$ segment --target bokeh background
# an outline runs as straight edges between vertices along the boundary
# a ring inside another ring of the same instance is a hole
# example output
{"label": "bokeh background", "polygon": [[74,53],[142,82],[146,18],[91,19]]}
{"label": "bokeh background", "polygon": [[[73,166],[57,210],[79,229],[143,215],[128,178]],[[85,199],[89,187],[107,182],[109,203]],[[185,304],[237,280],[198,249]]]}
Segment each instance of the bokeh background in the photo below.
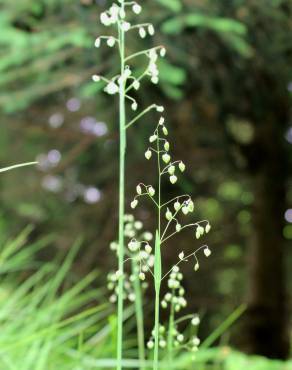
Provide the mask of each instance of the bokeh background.
{"label": "bokeh background", "polygon": [[[291,329],[291,278],[292,200],[291,177],[292,132],[291,109],[292,81],[292,0],[144,0],[144,11],[139,19],[153,22],[157,30],[153,39],[140,40],[133,32],[128,37],[127,53],[160,44],[167,48],[167,58],[160,62],[161,79],[159,87],[147,82],[136,96],[140,108],[156,102],[166,107],[172,153],[187,164],[185,176],[175,187],[165,184],[164,191],[167,196],[180,192],[193,194],[196,218],[209,218],[213,231],[205,238],[213,253],[195,275],[191,266],[185,268],[185,284],[189,294],[189,311],[198,310],[203,314],[203,333],[209,333],[240,304],[246,303],[248,308],[239,324],[235,325],[230,340],[242,350],[276,358],[286,358],[290,352],[289,336]],[[41,257],[48,261],[58,250],[69,250],[75,240],[81,236],[84,242],[75,267],[80,276],[97,267],[105,277],[107,271],[115,267],[115,258],[107,247],[117,234],[118,142],[117,102],[103,93],[101,85],[92,82],[91,74],[99,73],[110,76],[118,69],[118,59],[112,49],[104,47],[98,50],[93,47],[95,38],[109,31],[99,25],[99,15],[111,2],[103,0],[22,0],[16,1],[0,0],[0,112],[1,116],[0,167],[18,162],[35,160],[39,161],[38,167],[18,170],[1,177],[0,239],[4,240],[17,234],[27,224],[35,225],[30,240],[54,233],[54,243]],[[152,131],[157,118],[151,114],[129,131],[127,169],[127,210],[134,193],[136,184],[142,180],[155,186],[154,167],[143,158],[148,136]],[[165,256],[167,264],[171,265],[181,250],[192,250],[195,242],[192,233],[184,233],[170,243]],[[135,216],[144,222],[145,228],[151,230],[156,220],[150,204],[144,203],[135,212]],[[143,69],[143,60],[137,59],[135,69]],[[107,280],[100,278],[96,284],[105,285]]]}

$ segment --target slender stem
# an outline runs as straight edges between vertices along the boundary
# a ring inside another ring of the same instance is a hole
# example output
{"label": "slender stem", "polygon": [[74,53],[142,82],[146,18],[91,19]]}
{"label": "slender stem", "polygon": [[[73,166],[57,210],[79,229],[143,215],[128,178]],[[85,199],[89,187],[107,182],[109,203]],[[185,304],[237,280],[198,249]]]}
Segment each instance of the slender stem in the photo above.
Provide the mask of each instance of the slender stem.
{"label": "slender stem", "polygon": [[176,322],[173,323],[177,324],[182,322],[186,320],[188,320],[194,318],[194,314],[189,314],[187,315],[186,315],[174,321]]}
{"label": "slender stem", "polygon": [[[159,318],[160,314],[159,310],[160,306],[160,288],[156,288],[155,301],[155,329],[154,352],[154,357],[153,370],[158,370],[159,354]],[[159,140],[157,140],[157,150],[158,178],[158,231],[158,235],[160,241],[161,235],[161,170],[160,153],[160,149]]]}
{"label": "slender stem", "polygon": [[153,196],[152,196],[148,193],[141,193],[143,194],[136,195],[134,199],[136,199],[143,196],[148,196],[153,202],[156,206],[157,208],[159,207],[157,202],[155,200]]}
{"label": "slender stem", "polygon": [[173,201],[178,200],[182,198],[190,198],[190,196],[186,194],[184,195],[182,195],[175,197],[168,201],[163,204],[162,203],[162,207],[164,207],[169,204],[175,202]]}
{"label": "slender stem", "polygon": [[160,151],[160,147],[159,140],[157,140],[157,152],[158,162],[157,160],[158,168],[158,174],[159,178],[158,189],[158,230],[159,240],[161,237],[161,168]]}
{"label": "slender stem", "polygon": [[[163,243],[170,238],[176,234],[182,231],[183,229],[195,226],[199,226],[200,223],[209,223],[209,221],[207,220],[201,220],[203,221],[198,221],[198,222],[185,225],[181,227],[180,231],[176,231],[171,234],[165,238],[163,239],[162,239],[161,243]],[[173,219],[172,217],[172,219],[171,222]]]}
{"label": "slender stem", "polygon": [[[123,299],[124,291],[123,293],[124,277],[124,225],[125,203],[125,165],[126,143],[126,131],[125,127],[126,121],[125,98],[125,82],[122,77],[119,88],[119,122],[120,138],[119,171],[119,237],[118,260],[119,270],[121,274],[118,284],[118,317],[117,340],[117,370],[122,370],[123,332]],[[121,68],[121,76],[123,76],[125,67],[125,34],[122,28],[119,25],[119,44]],[[124,11],[124,0],[121,0],[121,7]]]}
{"label": "slender stem", "polygon": [[[172,300],[171,302],[171,307],[169,320],[168,335],[167,346],[168,358],[169,366],[170,368],[172,367],[173,355],[172,357],[173,351],[173,339],[174,321],[174,304]],[[172,290],[172,297],[174,293],[174,290]]]}
{"label": "slender stem", "polygon": [[[148,69],[147,67],[146,69],[138,78],[134,78],[134,80],[140,82],[144,77],[145,76],[147,75]],[[131,89],[132,91],[132,89],[134,85],[134,83],[132,83],[126,90],[127,94]]]}
{"label": "slender stem", "polygon": [[[166,174],[168,172],[168,168],[172,166],[177,165],[175,164],[182,162],[179,160],[169,163],[167,166],[166,165],[162,172],[162,174]],[[166,139],[160,139],[163,140],[164,142],[168,142],[167,141]]]}
{"label": "slender stem", "polygon": [[182,204],[180,207],[174,214],[167,224],[162,235],[161,239],[163,242],[163,239],[169,227],[172,222],[173,221],[174,221],[176,216],[183,206]]}
{"label": "slender stem", "polygon": [[138,120],[151,110],[156,108],[158,106],[155,104],[153,104],[151,105],[139,114],[131,121],[125,126],[127,130],[130,126],[131,126]]}
{"label": "slender stem", "polygon": [[163,46],[156,46],[158,47],[154,47],[147,50],[140,51],[128,56],[125,60],[125,62],[126,62],[136,57],[147,54],[148,53],[152,50],[155,50],[163,48]]}
{"label": "slender stem", "polygon": [[131,30],[134,29],[142,27],[149,27],[147,26],[151,25],[151,23],[142,23],[144,24],[139,24],[131,26]]}
{"label": "slender stem", "polygon": [[138,345],[138,350],[140,365],[140,370],[144,370],[145,369],[144,365],[145,361],[145,344],[144,325],[143,304],[143,300],[141,282],[139,278],[138,280],[137,273],[135,273],[137,267],[136,262],[137,261],[132,260],[132,266],[133,274],[137,277],[134,281],[135,301],[135,311],[137,327]]}
{"label": "slender stem", "polygon": [[159,314],[160,294],[160,290],[158,289],[156,290],[155,299],[155,333],[154,352],[154,357],[153,370],[158,370],[159,352]]}
{"label": "slender stem", "polygon": [[162,277],[161,281],[163,281],[173,270],[174,266],[179,266],[181,263],[189,261],[187,260],[193,256],[194,256],[196,261],[198,261],[196,255],[199,251],[203,249],[209,247],[206,245],[204,245],[200,247],[194,252],[185,257],[178,262]]}

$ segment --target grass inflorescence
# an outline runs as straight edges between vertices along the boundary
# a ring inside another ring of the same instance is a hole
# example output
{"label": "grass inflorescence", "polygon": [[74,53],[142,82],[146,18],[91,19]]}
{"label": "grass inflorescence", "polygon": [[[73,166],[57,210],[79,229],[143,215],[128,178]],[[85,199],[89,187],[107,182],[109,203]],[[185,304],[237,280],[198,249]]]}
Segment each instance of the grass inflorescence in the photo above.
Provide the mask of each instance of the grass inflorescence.
{"label": "grass inflorescence", "polygon": [[[185,255],[184,251],[178,251],[178,261],[169,271],[165,271],[163,260],[164,251],[170,238],[188,228],[193,228],[196,240],[210,231],[210,223],[206,220],[198,221],[185,224],[181,222],[181,216],[185,216],[194,211],[194,202],[189,195],[180,195],[170,200],[165,200],[161,186],[163,178],[167,177],[172,185],[176,184],[179,180],[179,173],[183,173],[186,167],[183,161],[172,159],[168,137],[168,130],[165,123],[164,106],[154,103],[144,109],[140,109],[134,93],[140,89],[145,79],[149,78],[152,84],[159,84],[159,76],[158,59],[166,56],[166,49],[162,46],[153,47],[149,49],[139,50],[129,55],[126,54],[127,46],[127,36],[129,32],[136,33],[137,37],[142,39],[155,34],[154,26],[147,22],[136,22],[137,17],[142,11],[142,7],[136,1],[128,2],[121,0],[111,5],[109,9],[100,15],[100,20],[103,25],[114,30],[111,35],[96,37],[95,46],[99,49],[103,44],[111,48],[117,47],[120,63],[120,73],[110,78],[93,74],[92,81],[105,84],[104,91],[110,95],[119,95],[120,164],[119,201],[119,241],[113,244],[118,260],[118,269],[109,276],[109,289],[113,291],[110,300],[117,303],[118,308],[117,319],[118,323],[117,344],[117,370],[121,370],[123,343],[124,299],[130,299],[135,305],[139,358],[142,370],[145,359],[145,344],[142,285],[139,281],[145,282],[146,275],[153,278],[154,291],[154,327],[151,338],[147,342],[148,350],[153,350],[153,369],[157,370],[159,365],[159,350],[167,348],[169,365],[173,360],[175,353],[185,349],[196,353],[200,341],[195,330],[192,336],[186,337],[179,330],[178,323],[185,320],[180,321],[175,317],[187,304],[184,288],[181,283],[183,276],[179,266],[183,263],[193,259],[195,272],[199,269],[199,255],[201,251],[207,258],[211,253],[209,246],[203,245],[195,248],[191,254]],[[139,221],[130,220],[125,214],[125,184],[126,136],[127,130],[135,124],[143,117],[151,111],[156,111],[158,118],[158,123],[149,139],[149,146],[145,152],[145,158],[149,160],[156,155],[157,173],[157,190],[152,184],[148,185],[141,182],[136,186],[136,194],[130,205],[133,210],[137,207],[142,197],[148,197],[152,202],[156,210],[157,224],[151,235],[151,239],[137,237]],[[134,59],[142,56],[148,59],[147,68],[138,76],[132,65]],[[160,322],[160,313],[161,305],[163,309],[169,308],[169,321],[167,329]],[[199,323],[199,317],[195,313],[189,317],[193,327],[197,327]],[[161,300],[161,287],[164,282],[168,285],[169,293]],[[131,274],[129,280],[124,266],[131,261]],[[125,237],[131,237],[126,247],[125,243]]]}

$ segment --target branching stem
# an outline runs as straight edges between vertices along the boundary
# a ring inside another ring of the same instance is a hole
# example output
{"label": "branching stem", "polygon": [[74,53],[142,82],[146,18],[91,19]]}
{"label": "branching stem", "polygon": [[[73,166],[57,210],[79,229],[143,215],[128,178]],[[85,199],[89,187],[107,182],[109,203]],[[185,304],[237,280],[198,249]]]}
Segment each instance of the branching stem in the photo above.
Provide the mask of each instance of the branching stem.
{"label": "branching stem", "polygon": [[144,110],[139,114],[124,127],[127,129],[131,126],[137,121],[150,111],[150,110],[155,109],[156,109],[157,105],[155,104],[150,105],[148,108],[147,108]]}
{"label": "branching stem", "polygon": [[196,251],[190,254],[182,259],[176,264],[172,267],[172,269],[167,272],[162,278],[163,281],[171,272],[172,272],[174,267],[179,265],[184,262],[187,262],[189,258],[194,257],[192,256],[196,257],[196,254],[201,250],[208,247],[207,245],[202,245],[204,246],[199,247]]}
{"label": "branching stem", "polygon": [[164,47],[162,46],[158,46],[153,48],[152,48],[138,52],[131,55],[126,58],[125,57],[125,62],[127,62],[132,59],[142,55],[146,55],[148,53],[152,50],[156,50],[161,49]]}
{"label": "branching stem", "polygon": [[[118,282],[118,313],[117,344],[117,370],[122,370],[123,334],[123,299],[124,291],[123,293],[124,279],[124,256],[125,252],[124,243],[124,226],[125,204],[125,167],[126,145],[126,130],[125,126],[126,122],[126,113],[125,102],[126,98],[125,89],[125,80],[122,78],[119,85],[119,123],[120,139],[119,170],[119,236],[118,259],[118,264],[121,275]],[[121,76],[123,76],[125,67],[125,32],[118,24],[119,38],[120,61],[121,67]],[[123,12],[125,7],[124,0],[121,0],[121,8]]]}
{"label": "branching stem", "polygon": [[161,244],[165,242],[167,240],[183,230],[184,229],[189,227],[198,226],[199,226],[200,223],[207,223],[208,225],[209,221],[207,220],[203,220],[195,223],[188,224],[181,227],[180,231],[176,231],[171,234],[165,238],[161,240]]}

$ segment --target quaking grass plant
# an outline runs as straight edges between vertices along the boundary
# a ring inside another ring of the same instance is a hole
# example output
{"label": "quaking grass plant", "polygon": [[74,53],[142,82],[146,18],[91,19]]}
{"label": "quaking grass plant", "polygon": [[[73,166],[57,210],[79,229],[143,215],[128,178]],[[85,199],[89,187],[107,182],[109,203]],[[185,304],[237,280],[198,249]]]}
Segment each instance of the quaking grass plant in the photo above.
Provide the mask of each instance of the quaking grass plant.
{"label": "quaking grass plant", "polygon": [[[119,128],[120,132],[119,175],[119,241],[111,246],[116,251],[118,259],[118,270],[109,276],[109,289],[114,291],[111,297],[112,302],[117,301],[118,310],[117,357],[117,370],[122,370],[123,316],[125,298],[135,302],[137,325],[140,366],[143,370],[145,360],[142,285],[138,282],[145,280],[147,271],[153,276],[155,289],[155,312],[154,329],[151,337],[147,344],[149,349],[154,351],[153,369],[157,370],[159,361],[159,348],[167,348],[170,367],[175,349],[187,348],[196,351],[200,340],[195,335],[186,341],[182,333],[178,332],[178,324],[187,318],[176,319],[176,315],[186,304],[183,287],[181,286],[182,274],[178,265],[192,258],[194,262],[194,268],[197,272],[199,266],[198,253],[202,250],[207,258],[211,253],[210,249],[205,244],[186,256],[182,250],[179,254],[179,261],[165,274],[162,261],[162,246],[164,250],[168,240],[172,237],[186,228],[194,227],[196,239],[210,231],[210,223],[206,220],[183,225],[179,220],[180,215],[186,215],[194,211],[194,204],[189,195],[180,195],[171,200],[164,202],[161,187],[163,177],[168,176],[171,184],[175,184],[178,180],[177,171],[184,172],[186,167],[182,161],[173,161],[169,153],[170,145],[166,138],[168,133],[163,115],[159,118],[157,126],[149,139],[151,145],[145,152],[146,159],[150,160],[154,153],[157,158],[158,187],[156,191],[154,186],[141,183],[136,187],[137,194],[131,204],[132,209],[136,208],[140,197],[145,196],[149,197],[155,206],[157,214],[157,226],[154,235],[154,248],[150,245],[151,239],[136,235],[139,229],[133,218],[125,215],[125,171],[126,149],[126,133],[129,128],[153,109],[160,114],[164,112],[164,107],[154,103],[140,112],[132,114],[138,110],[138,104],[133,95],[140,88],[142,80],[149,78],[154,85],[159,83],[159,71],[157,65],[158,57],[165,57],[166,51],[162,45],[135,52],[130,55],[126,54],[127,33],[136,32],[141,39],[154,35],[155,29],[151,23],[137,23],[135,19],[142,11],[142,7],[135,1],[119,0],[100,16],[101,23],[107,27],[114,26],[116,32],[111,35],[98,36],[94,44],[98,48],[105,43],[109,48],[117,47],[120,61],[120,71],[117,75],[110,78],[98,75],[92,75],[93,82],[101,82],[105,84],[104,91],[110,95],[119,95]],[[144,56],[148,60],[146,69],[139,75],[133,70],[133,63],[135,59]],[[168,331],[160,323],[160,305],[165,309],[170,308]],[[166,279],[170,290],[160,303],[161,285]],[[131,274],[128,282],[124,266],[127,261],[131,261]],[[190,319],[195,327],[199,324],[199,318],[195,315],[191,315]],[[125,248],[125,236],[130,237],[127,248]],[[131,115],[130,120],[126,118]]]}
{"label": "quaking grass plant", "polygon": [[[203,245],[197,248],[191,253],[187,255],[182,250],[178,255],[178,261],[168,272],[164,272],[162,253],[162,249],[166,248],[168,240],[187,228],[194,228],[195,239],[200,239],[204,234],[209,232],[211,227],[207,220],[198,221],[185,224],[180,220],[182,216],[185,216],[194,211],[194,203],[188,194],[179,195],[169,200],[165,201],[161,190],[163,178],[166,176],[171,184],[176,184],[178,180],[178,172],[185,172],[185,165],[181,160],[173,161],[170,152],[170,145],[167,139],[168,131],[165,125],[165,117],[160,117],[159,121],[153,133],[149,138],[150,146],[145,152],[145,156],[147,160],[151,159],[154,153],[157,163],[157,178],[158,186],[157,191],[153,185],[147,185],[143,183],[138,184],[136,188],[137,194],[131,204],[131,208],[136,208],[141,197],[148,197],[152,202],[157,211],[157,225],[155,233],[155,241],[154,266],[153,271],[149,267],[149,271],[152,275],[154,279],[155,295],[155,317],[154,328],[151,339],[148,342],[148,348],[154,349],[154,360],[153,369],[158,370],[159,352],[159,348],[167,348],[167,354],[169,367],[172,367],[174,352],[183,348],[196,352],[200,341],[195,332],[190,338],[186,338],[178,329],[178,324],[186,319],[190,319],[193,326],[197,327],[201,321],[196,314],[180,318],[176,318],[176,314],[180,312],[187,304],[185,297],[185,292],[181,282],[183,278],[183,274],[180,270],[180,265],[192,259],[194,264],[194,270],[198,272],[199,266],[199,259],[198,255],[201,250],[206,257],[211,256],[211,251],[207,245]],[[160,324],[160,306],[165,309],[170,308],[169,320],[167,329]],[[166,279],[169,291],[160,302],[161,285]],[[143,241],[138,249],[143,251]]]}

